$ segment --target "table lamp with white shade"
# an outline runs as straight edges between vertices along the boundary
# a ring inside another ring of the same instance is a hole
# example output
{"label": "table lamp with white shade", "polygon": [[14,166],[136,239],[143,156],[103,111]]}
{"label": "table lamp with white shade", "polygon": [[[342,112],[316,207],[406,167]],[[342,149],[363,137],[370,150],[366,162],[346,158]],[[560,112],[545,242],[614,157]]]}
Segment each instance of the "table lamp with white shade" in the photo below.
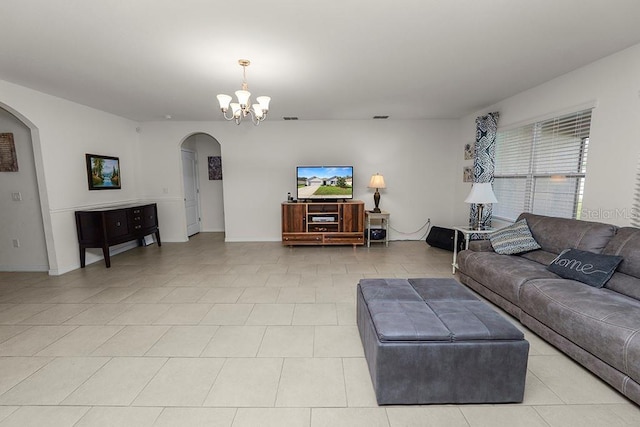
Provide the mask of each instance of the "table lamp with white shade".
{"label": "table lamp with white shade", "polygon": [[495,195],[492,189],[492,183],[473,183],[471,191],[465,200],[465,203],[478,204],[477,217],[474,225],[474,229],[478,230],[483,228],[483,209],[485,204],[494,203],[498,203]]}

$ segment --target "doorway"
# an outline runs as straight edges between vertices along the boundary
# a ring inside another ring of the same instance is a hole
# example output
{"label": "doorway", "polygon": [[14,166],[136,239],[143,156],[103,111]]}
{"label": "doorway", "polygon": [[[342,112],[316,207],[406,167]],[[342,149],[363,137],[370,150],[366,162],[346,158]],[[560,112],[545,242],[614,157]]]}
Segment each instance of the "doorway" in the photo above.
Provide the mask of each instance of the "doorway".
{"label": "doorway", "polygon": [[14,170],[2,172],[2,177],[0,181],[0,191],[3,195],[3,201],[0,205],[0,218],[2,218],[2,226],[0,232],[0,239],[3,243],[0,247],[0,271],[49,271],[52,267],[49,261],[45,231],[34,145],[31,128],[17,116],[0,106],[0,132],[7,151],[13,151],[13,157],[17,159]]}
{"label": "doorway", "polygon": [[218,174],[210,174],[209,162],[221,164],[221,145],[216,139],[206,133],[196,133],[185,138],[181,145],[181,158],[183,178],[186,227],[187,238],[199,232],[224,232],[224,204],[222,175]]}

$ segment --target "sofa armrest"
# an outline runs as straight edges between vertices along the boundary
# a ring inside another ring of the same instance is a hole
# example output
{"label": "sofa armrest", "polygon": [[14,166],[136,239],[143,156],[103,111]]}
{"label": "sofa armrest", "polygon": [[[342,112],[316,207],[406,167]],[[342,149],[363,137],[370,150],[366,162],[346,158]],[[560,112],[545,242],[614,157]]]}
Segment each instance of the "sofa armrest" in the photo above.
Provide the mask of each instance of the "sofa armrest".
{"label": "sofa armrest", "polygon": [[475,240],[469,242],[469,250],[476,252],[494,252],[494,250],[491,244],[490,240]]}

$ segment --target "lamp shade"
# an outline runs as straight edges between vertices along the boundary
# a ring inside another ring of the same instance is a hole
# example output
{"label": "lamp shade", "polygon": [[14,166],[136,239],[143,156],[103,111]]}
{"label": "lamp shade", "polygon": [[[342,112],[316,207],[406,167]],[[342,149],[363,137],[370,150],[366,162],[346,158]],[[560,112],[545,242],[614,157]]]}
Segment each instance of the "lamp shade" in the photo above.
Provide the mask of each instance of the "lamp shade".
{"label": "lamp shade", "polygon": [[254,104],[256,103],[252,104],[252,105],[255,117],[258,118],[262,118],[264,114],[263,113],[263,109],[262,109],[260,104]]}
{"label": "lamp shade", "polygon": [[249,102],[250,92],[245,90],[239,90],[235,92],[235,94],[238,100],[238,104],[242,106],[248,105]]}
{"label": "lamp shade", "polygon": [[498,202],[492,189],[492,183],[474,183],[471,190],[469,194],[465,200],[465,203],[475,204],[479,204],[498,203]]}
{"label": "lamp shade", "polygon": [[386,187],[383,176],[379,174],[374,174],[376,175],[372,175],[368,188],[375,188],[377,189],[382,188],[386,188]]}
{"label": "lamp shade", "polygon": [[230,103],[232,110],[233,117],[240,117],[241,113],[241,108],[239,104],[237,103]]}
{"label": "lamp shade", "polygon": [[226,111],[229,107],[230,102],[232,99],[232,97],[228,95],[224,94],[219,94],[218,93],[217,98],[219,102],[220,108]]}
{"label": "lamp shade", "polygon": [[268,112],[271,98],[267,96],[258,96],[256,99],[259,104],[264,113]]}

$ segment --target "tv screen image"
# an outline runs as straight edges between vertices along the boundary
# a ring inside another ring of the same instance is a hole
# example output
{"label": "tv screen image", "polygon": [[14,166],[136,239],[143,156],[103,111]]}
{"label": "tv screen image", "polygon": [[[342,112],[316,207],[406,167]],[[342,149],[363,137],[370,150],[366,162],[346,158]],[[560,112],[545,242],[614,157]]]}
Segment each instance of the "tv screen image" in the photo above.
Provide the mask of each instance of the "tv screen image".
{"label": "tv screen image", "polygon": [[296,171],[297,185],[297,198],[300,200],[330,200],[353,199],[353,166],[299,166]]}

